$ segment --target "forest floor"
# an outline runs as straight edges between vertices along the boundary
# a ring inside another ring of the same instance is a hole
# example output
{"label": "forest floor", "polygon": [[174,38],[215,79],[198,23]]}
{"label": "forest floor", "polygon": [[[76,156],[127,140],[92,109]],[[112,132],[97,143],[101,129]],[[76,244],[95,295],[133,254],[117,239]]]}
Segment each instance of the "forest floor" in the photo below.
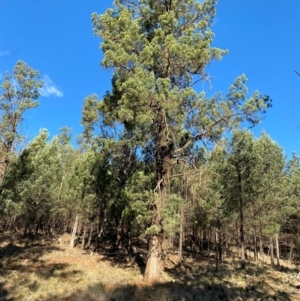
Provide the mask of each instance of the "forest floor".
{"label": "forest floor", "polygon": [[136,263],[130,265],[116,256],[93,254],[76,248],[72,250],[68,249],[68,237],[64,237],[61,244],[42,242],[31,242],[29,246],[21,241],[13,245],[9,245],[7,236],[0,232],[0,301],[40,301],[44,300],[93,301],[190,301],[196,300],[210,301],[245,301],[277,301],[281,300],[300,301],[300,278],[297,278],[297,268],[284,264],[280,267],[270,267],[270,265],[258,265],[248,261],[246,271],[241,271],[237,258],[226,259],[219,265],[219,271],[215,272],[213,256],[205,258],[197,256],[193,258],[186,256],[184,262],[179,266],[171,264],[172,259],[165,269],[160,283],[149,285],[143,282],[141,271]]}

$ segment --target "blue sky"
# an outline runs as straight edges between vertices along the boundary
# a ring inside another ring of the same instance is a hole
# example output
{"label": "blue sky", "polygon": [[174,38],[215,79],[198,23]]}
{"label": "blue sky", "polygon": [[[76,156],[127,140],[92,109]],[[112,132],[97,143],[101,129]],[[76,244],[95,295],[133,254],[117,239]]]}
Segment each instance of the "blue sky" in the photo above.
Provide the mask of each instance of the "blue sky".
{"label": "blue sky", "polygon": [[[112,0],[59,0],[0,0],[0,76],[7,70],[11,71],[17,60],[23,60],[32,67],[39,70],[45,82],[45,86],[39,107],[29,113],[23,127],[25,133],[30,140],[38,133],[40,128],[47,128],[52,136],[57,134],[60,127],[67,126],[73,128],[74,135],[81,133],[80,121],[83,99],[91,93],[97,93],[101,98],[110,87],[111,74],[100,67],[102,54],[99,49],[100,39],[94,36],[92,31],[91,16],[93,12],[102,13],[112,5]],[[229,50],[229,54],[221,61],[213,63],[208,69],[212,82],[212,91],[222,91],[226,94],[227,89],[238,75],[245,73],[248,78],[249,93],[257,89],[263,94],[270,95],[273,100],[273,108],[269,110],[263,122],[253,130],[257,137],[263,129],[283,147],[289,156],[293,150],[300,154],[300,117],[300,78],[293,70],[300,70],[300,0],[283,1],[279,0],[270,1],[264,0],[219,0],[217,7],[217,15],[212,29],[215,33],[214,46]]]}

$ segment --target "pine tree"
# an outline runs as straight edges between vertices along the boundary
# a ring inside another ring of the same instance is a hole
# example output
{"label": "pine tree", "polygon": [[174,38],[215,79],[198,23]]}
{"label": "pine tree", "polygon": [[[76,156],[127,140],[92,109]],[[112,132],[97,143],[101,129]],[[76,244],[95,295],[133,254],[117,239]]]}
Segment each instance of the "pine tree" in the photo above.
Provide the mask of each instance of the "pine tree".
{"label": "pine tree", "polygon": [[60,210],[58,202],[59,198],[59,186],[62,175],[62,166],[57,137],[48,143],[47,140],[50,134],[45,130],[41,130],[39,134],[9,167],[3,183],[3,190],[1,194],[5,204],[5,210],[9,216],[13,218],[20,217],[24,226],[24,236],[29,228],[32,233],[34,223],[36,226],[35,233],[37,233],[42,223],[44,224],[48,221],[50,217],[56,214]]}
{"label": "pine tree", "polygon": [[97,107],[102,113],[104,124],[121,123],[127,131],[131,132],[140,145],[151,147],[155,158],[156,182],[154,189],[157,194],[157,200],[152,209],[153,217],[152,232],[148,230],[149,236],[149,253],[145,277],[149,282],[158,280],[162,268],[161,261],[162,254],[163,222],[161,209],[168,201],[168,176],[173,162],[198,141],[212,141],[220,138],[224,131],[244,120],[254,124],[258,123],[260,113],[269,105],[269,97],[262,97],[257,91],[247,100],[246,76],[242,75],[237,78],[225,98],[219,93],[209,99],[204,92],[198,93],[194,88],[198,82],[206,79],[205,67],[213,61],[221,59],[227,51],[212,47],[213,34],[210,29],[215,13],[216,0],[208,0],[201,2],[194,0],[185,1],[181,0],[166,1],[158,0],[142,0],[138,1],[116,0],[112,9],[108,9],[104,15],[93,14],[92,18],[95,34],[102,38],[101,48],[104,54],[102,66],[106,68],[113,68],[112,91],[107,93]]}
{"label": "pine tree", "polygon": [[[285,156],[282,148],[264,132],[255,142],[254,149],[257,159],[255,176],[257,184],[255,188],[256,192],[256,204],[253,204],[255,220],[259,220],[259,224],[264,234],[270,238],[271,250],[273,247],[274,238],[276,243],[277,260],[277,264],[280,265],[279,243],[278,242],[281,227],[285,222],[287,218],[293,211],[291,204],[291,200],[288,196],[287,190],[288,186],[286,174],[284,174],[285,164]],[[273,258],[273,254],[271,254],[271,258]]]}
{"label": "pine tree", "polygon": [[12,150],[15,144],[22,139],[20,128],[23,121],[24,115],[27,110],[38,106],[39,90],[42,87],[43,83],[40,79],[39,72],[31,68],[24,61],[18,61],[14,67],[13,76],[8,72],[6,72],[3,82],[1,86],[3,92],[0,98],[0,149],[1,153],[0,172],[0,183],[2,183],[7,167],[9,160],[9,154]]}
{"label": "pine tree", "polygon": [[253,199],[253,177],[256,164],[256,157],[254,151],[254,139],[252,134],[245,130],[241,131],[235,131],[232,138],[229,151],[230,155],[227,161],[227,166],[224,171],[226,175],[225,179],[227,183],[226,188],[227,197],[229,201],[228,204],[231,208],[231,210],[236,211],[238,215],[240,244],[241,252],[241,266],[244,270],[246,266],[245,241],[245,221],[246,223],[245,215],[249,209],[250,206]]}

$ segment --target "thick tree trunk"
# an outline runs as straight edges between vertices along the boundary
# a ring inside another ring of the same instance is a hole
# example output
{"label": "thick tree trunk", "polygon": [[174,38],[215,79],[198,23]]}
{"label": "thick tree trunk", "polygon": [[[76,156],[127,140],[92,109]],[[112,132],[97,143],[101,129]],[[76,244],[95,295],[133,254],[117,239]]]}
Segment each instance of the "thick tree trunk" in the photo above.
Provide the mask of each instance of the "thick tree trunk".
{"label": "thick tree trunk", "polygon": [[158,281],[161,273],[162,271],[162,236],[158,235],[153,235],[149,242],[149,253],[145,272],[145,276],[144,278],[146,282],[152,283]]}
{"label": "thick tree trunk", "polygon": [[74,248],[75,240],[78,226],[79,222],[79,215],[76,215],[74,224],[72,233],[70,241],[69,248],[72,248],[70,249]]}
{"label": "thick tree trunk", "polygon": [[161,213],[162,208],[164,207],[168,200],[169,178],[170,164],[171,156],[172,158],[173,145],[168,142],[166,136],[166,122],[165,124],[166,117],[162,108],[161,113],[158,123],[159,129],[157,138],[155,158],[156,170],[156,184],[155,190],[158,195],[157,201],[153,207],[153,214],[152,227],[159,229],[158,232],[149,237],[149,250],[144,279],[148,282],[155,282],[159,281],[163,266],[162,267],[163,247],[163,238],[164,236],[163,221]]}
{"label": "thick tree trunk", "polygon": [[164,234],[163,221],[161,212],[168,200],[169,186],[169,177],[171,165],[171,160],[174,149],[174,143],[168,138],[169,134],[166,121],[168,117],[163,107],[159,107],[157,117],[155,121],[157,128],[155,143],[156,147],[155,152],[156,182],[156,186],[154,190],[158,195],[157,200],[153,207],[153,211],[152,228],[157,229],[156,233],[149,237],[149,251],[145,274],[145,280],[149,282],[155,282],[159,280],[162,269],[162,257],[164,253],[163,250],[163,240]]}

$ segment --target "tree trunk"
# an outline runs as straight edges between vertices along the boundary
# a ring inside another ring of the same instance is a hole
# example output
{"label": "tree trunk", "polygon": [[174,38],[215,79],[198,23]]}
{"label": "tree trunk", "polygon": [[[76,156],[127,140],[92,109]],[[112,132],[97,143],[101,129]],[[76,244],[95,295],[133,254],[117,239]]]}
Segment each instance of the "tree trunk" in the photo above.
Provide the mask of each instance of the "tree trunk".
{"label": "tree trunk", "polygon": [[221,223],[222,222],[218,221],[218,242],[217,240],[218,246],[218,250],[219,262],[222,262],[223,251],[222,244],[223,246],[223,241],[221,229]]}
{"label": "tree trunk", "polygon": [[290,248],[289,256],[289,260],[291,265],[293,264],[293,245],[291,245]]}
{"label": "tree trunk", "polygon": [[257,261],[258,257],[257,250],[257,241],[256,228],[254,228],[254,261]]}
{"label": "tree trunk", "polygon": [[17,218],[12,218],[10,224],[10,241],[9,245],[12,246],[14,245],[15,237],[16,228],[15,225],[15,219]]}
{"label": "tree trunk", "polygon": [[244,222],[243,211],[241,207],[240,208],[240,234],[241,252],[241,268],[244,269],[246,268],[245,255],[245,248],[244,231]]}
{"label": "tree trunk", "polygon": [[180,225],[179,242],[178,258],[178,262],[181,262],[182,260],[182,256],[183,240],[183,229],[184,215],[183,204],[181,204],[180,209]]}
{"label": "tree trunk", "polygon": [[218,271],[219,261],[219,246],[218,239],[219,241],[218,236],[218,231],[216,228],[215,235],[215,258],[216,272]]}
{"label": "tree trunk", "polygon": [[72,248],[70,249],[74,248],[75,240],[78,226],[79,222],[79,215],[76,215],[74,224],[72,234],[70,241],[69,248]]}
{"label": "tree trunk", "polygon": [[274,263],[274,253],[273,240],[274,239],[270,238],[270,254],[271,264],[273,267]]}
{"label": "tree trunk", "polygon": [[157,200],[152,209],[153,211],[152,228],[154,233],[149,238],[149,250],[144,279],[150,283],[159,281],[160,275],[162,271],[163,243],[164,232],[161,211],[167,202],[168,198],[169,180],[169,175],[172,153],[173,149],[173,145],[168,143],[166,136],[166,117],[162,108],[160,118],[157,120],[159,128],[156,144],[157,145],[155,154],[156,174],[156,182],[157,184],[154,190],[157,192],[158,196]]}
{"label": "tree trunk", "polygon": [[79,236],[80,237],[82,229],[82,224],[83,224],[79,219],[78,223],[77,232],[76,231],[77,236]]}
{"label": "tree trunk", "polygon": [[85,246],[85,242],[87,231],[87,223],[85,223],[84,226],[83,236],[82,239],[81,248],[83,251]]}
{"label": "tree trunk", "polygon": [[210,258],[210,244],[211,240],[210,229],[207,229],[208,233],[207,237],[208,235],[207,242],[207,249],[208,255]]}
{"label": "tree trunk", "polygon": [[199,251],[201,255],[203,253],[202,238],[202,232],[201,228],[199,228],[198,237],[199,247]]}
{"label": "tree trunk", "polygon": [[245,247],[244,228],[244,211],[243,213],[244,208],[244,204],[242,194],[242,181],[241,172],[239,168],[237,168],[238,175],[239,193],[239,205],[240,231],[240,235],[241,253],[241,268],[244,269],[246,268],[245,255]]}
{"label": "tree trunk", "polygon": [[228,235],[227,234],[225,229],[223,227],[223,237],[222,241],[223,249],[222,255],[223,257],[227,257],[227,253],[229,249]]}
{"label": "tree trunk", "polygon": [[117,249],[121,246],[119,245],[123,246],[122,245],[121,243],[123,239],[124,225],[124,221],[122,217],[120,220],[116,221],[117,228],[116,237],[114,244],[114,248]]}
{"label": "tree trunk", "polygon": [[91,223],[89,234],[88,243],[87,242],[87,247],[88,249],[91,245],[92,238],[93,234],[93,232],[94,228],[93,230],[94,225],[95,224]]}
{"label": "tree trunk", "polygon": [[162,236],[158,235],[153,235],[149,242],[149,252],[145,273],[145,277],[144,277],[147,282],[152,283],[158,281],[162,270],[162,258],[161,260],[162,252]]}
{"label": "tree trunk", "polygon": [[280,266],[280,251],[279,246],[279,242],[278,235],[279,237],[278,233],[275,237],[276,249],[276,254],[277,266]]}
{"label": "tree trunk", "polygon": [[104,210],[102,218],[102,222],[100,219],[99,225],[98,232],[95,244],[93,249],[92,254],[97,251],[99,242],[102,237],[106,223],[107,219],[107,215],[106,210]]}

